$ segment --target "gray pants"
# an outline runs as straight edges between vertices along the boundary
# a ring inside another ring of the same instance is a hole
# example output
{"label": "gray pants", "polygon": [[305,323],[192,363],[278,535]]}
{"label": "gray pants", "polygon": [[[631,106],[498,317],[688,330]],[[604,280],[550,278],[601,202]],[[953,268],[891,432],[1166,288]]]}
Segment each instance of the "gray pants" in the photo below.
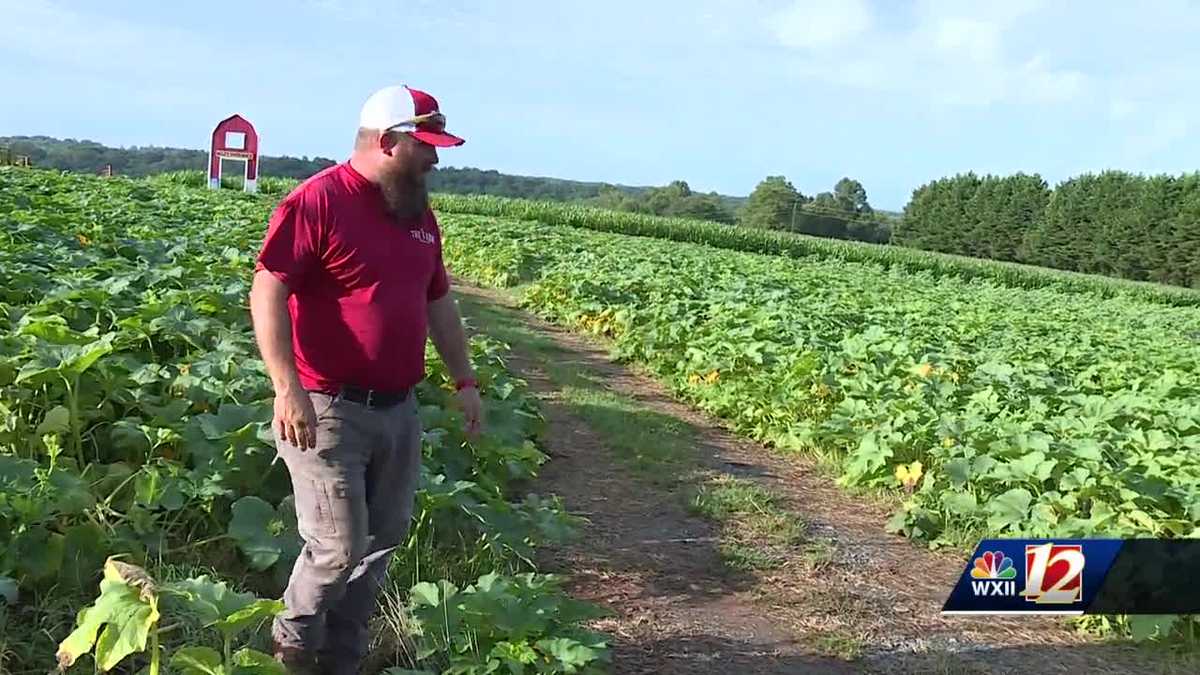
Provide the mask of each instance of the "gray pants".
{"label": "gray pants", "polygon": [[272,631],[277,644],[318,654],[326,673],[355,673],[369,645],[368,624],[393,551],[404,539],[409,528],[421,461],[421,428],[414,392],[403,403],[380,410],[324,394],[310,393],[318,419],[317,448],[302,450],[276,436],[278,452],[288,467],[294,491],[299,533],[305,542],[283,597],[286,608],[275,620]]}

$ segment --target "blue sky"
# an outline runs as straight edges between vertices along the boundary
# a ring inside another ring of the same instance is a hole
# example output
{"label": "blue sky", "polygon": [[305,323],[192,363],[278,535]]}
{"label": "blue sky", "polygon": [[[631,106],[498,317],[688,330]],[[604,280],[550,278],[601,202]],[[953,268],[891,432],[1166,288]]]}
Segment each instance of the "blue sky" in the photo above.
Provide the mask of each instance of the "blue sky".
{"label": "blue sky", "polygon": [[647,185],[683,178],[696,190],[745,195],[766,175],[784,174],[806,195],[829,189],[842,175],[860,179],[877,207],[899,209],[920,183],[957,172],[1039,172],[1052,183],[1080,172],[1117,168],[1146,173],[1194,171],[1200,164],[1200,2],[1185,0],[1108,1],[876,2],[869,0],[737,0],[549,2],[311,0],[307,2],[88,2],[0,0],[1,135],[41,134],[94,140],[109,144],[205,147],[214,122],[237,111],[257,125],[264,154],[347,156],[362,100],[379,85],[407,83],[436,95],[452,129],[469,143],[441,153],[444,166],[475,166],[515,173]]}

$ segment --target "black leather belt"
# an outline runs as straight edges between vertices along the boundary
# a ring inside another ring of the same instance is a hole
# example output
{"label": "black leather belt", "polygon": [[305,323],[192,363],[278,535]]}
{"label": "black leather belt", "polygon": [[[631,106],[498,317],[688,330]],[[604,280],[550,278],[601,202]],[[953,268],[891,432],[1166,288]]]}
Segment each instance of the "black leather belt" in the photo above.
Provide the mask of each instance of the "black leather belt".
{"label": "black leather belt", "polygon": [[372,408],[387,408],[404,402],[412,392],[411,388],[387,391],[366,389],[344,385],[339,391],[326,393],[344,400],[362,404]]}

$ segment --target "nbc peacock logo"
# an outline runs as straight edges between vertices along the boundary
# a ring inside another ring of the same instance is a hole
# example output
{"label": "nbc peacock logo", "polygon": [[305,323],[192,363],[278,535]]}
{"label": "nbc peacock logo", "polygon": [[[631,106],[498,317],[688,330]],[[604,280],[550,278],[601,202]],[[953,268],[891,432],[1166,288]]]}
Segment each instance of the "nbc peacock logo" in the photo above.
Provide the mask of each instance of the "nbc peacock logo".
{"label": "nbc peacock logo", "polygon": [[1006,557],[1002,551],[988,551],[975,559],[970,573],[972,591],[975,596],[1016,596],[1017,592],[1015,578],[1017,574],[1012,557]]}

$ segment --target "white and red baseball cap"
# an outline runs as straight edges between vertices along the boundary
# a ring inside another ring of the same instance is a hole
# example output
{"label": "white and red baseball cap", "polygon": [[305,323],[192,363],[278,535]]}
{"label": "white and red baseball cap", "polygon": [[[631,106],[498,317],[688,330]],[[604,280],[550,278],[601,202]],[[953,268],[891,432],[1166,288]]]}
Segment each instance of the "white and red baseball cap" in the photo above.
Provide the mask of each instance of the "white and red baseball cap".
{"label": "white and red baseball cap", "polygon": [[439,147],[449,147],[463,145],[464,139],[445,132],[445,118],[439,110],[437,100],[427,93],[404,85],[396,85],[382,88],[371,95],[361,109],[359,127],[384,131],[403,131],[425,143]]}

